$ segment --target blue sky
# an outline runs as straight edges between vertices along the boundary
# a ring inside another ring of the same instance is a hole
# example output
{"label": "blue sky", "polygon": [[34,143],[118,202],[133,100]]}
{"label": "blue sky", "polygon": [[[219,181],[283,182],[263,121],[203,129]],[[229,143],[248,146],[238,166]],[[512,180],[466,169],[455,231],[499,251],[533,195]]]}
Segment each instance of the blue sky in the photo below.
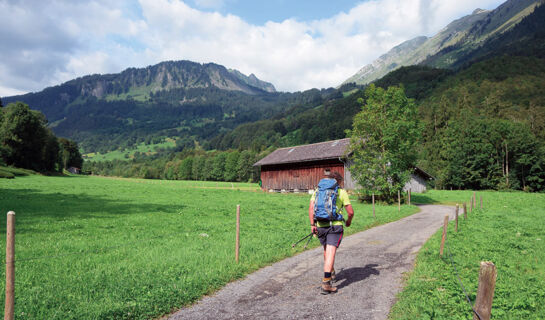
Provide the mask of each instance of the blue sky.
{"label": "blue sky", "polygon": [[130,67],[144,67],[168,60],[189,60],[201,63],[214,62],[273,83],[279,91],[293,91],[337,86],[360,69],[400,43],[421,35],[432,36],[453,20],[469,14],[477,8],[494,9],[504,1],[498,0],[418,0],[318,1],[276,0],[260,1],[238,0],[67,0],[45,1],[21,0],[0,0],[0,97],[40,90],[88,74],[116,73]]}
{"label": "blue sky", "polygon": [[269,21],[280,22],[289,19],[295,19],[299,21],[309,21],[323,19],[331,17],[340,12],[347,12],[358,4],[364,1],[344,0],[331,0],[327,1],[321,0],[274,0],[262,1],[240,0],[193,0],[188,3],[197,8],[207,11],[217,11],[223,14],[232,14],[240,17],[249,23],[257,25],[262,25]]}

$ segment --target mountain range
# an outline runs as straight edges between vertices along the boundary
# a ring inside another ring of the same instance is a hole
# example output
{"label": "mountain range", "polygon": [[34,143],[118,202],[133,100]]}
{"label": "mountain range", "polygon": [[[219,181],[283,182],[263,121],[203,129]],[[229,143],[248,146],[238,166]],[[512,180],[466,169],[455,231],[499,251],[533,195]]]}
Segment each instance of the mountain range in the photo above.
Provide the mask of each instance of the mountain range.
{"label": "mountain range", "polygon": [[471,14],[456,20],[449,24],[432,37],[421,36],[404,42],[397,46],[368,65],[364,66],[355,74],[343,83],[348,83],[352,82],[363,85],[367,84],[384,76],[388,73],[400,67],[420,64],[440,68],[448,68],[459,67],[467,62],[469,56],[490,42],[511,30],[526,17],[532,13],[536,7],[544,2],[543,0],[510,0],[491,11],[477,9]]}
{"label": "mountain range", "polygon": [[[477,9],[472,14],[452,22],[432,38],[418,37],[400,44],[349,79],[340,88],[314,89],[296,93],[277,92],[272,84],[258,79],[255,75],[246,76],[240,72],[213,63],[203,64],[187,61],[168,61],[144,68],[130,68],[118,74],[92,75],[75,79],[57,86],[47,88],[40,92],[2,98],[4,104],[16,101],[22,101],[45,114],[51,127],[57,135],[77,140],[85,152],[106,151],[132,147],[144,141],[173,138],[180,148],[203,147],[207,149],[254,148],[316,142],[344,137],[344,130],[351,128],[351,118],[359,109],[357,98],[363,96],[361,92],[362,85],[374,81],[390,84],[404,83],[408,94],[413,98],[422,99],[433,94],[433,89],[451,75],[482,61],[506,54],[545,58],[545,21],[543,0],[509,0],[493,11]],[[342,114],[341,120],[334,124],[327,120],[335,114]],[[402,68],[410,65],[420,65],[422,68]]]}

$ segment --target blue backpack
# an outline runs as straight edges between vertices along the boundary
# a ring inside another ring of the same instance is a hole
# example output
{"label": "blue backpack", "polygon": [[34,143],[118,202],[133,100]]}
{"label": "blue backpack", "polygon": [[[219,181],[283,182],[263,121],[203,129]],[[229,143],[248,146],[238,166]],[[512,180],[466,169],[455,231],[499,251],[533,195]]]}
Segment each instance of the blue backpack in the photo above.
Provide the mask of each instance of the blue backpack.
{"label": "blue backpack", "polygon": [[318,187],[315,192],[314,213],[314,220],[321,221],[342,221],[343,219],[342,215],[337,212],[336,202],[338,194],[339,187],[335,179],[325,178],[319,181]]}

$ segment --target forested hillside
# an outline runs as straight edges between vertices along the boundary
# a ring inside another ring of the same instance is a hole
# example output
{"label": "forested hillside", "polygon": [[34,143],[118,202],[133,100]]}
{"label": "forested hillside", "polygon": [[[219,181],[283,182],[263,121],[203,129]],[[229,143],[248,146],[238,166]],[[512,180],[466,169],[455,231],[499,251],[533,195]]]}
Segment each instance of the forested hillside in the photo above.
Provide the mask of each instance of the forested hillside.
{"label": "forested hillside", "polygon": [[[267,92],[251,86],[252,76],[246,78],[251,92],[240,89],[228,89],[217,84],[220,78],[207,76],[201,78],[192,76],[176,80],[170,75],[161,90],[140,91],[130,86],[112,95],[110,88],[100,94],[92,90],[61,107],[57,100],[45,100],[40,103],[51,102],[59,120],[50,123],[56,134],[75,138],[87,151],[123,150],[143,142],[159,142],[169,137],[176,142],[176,148],[147,154],[125,154],[127,161],[85,162],[86,170],[99,174],[154,178],[237,181],[259,180],[259,172],[252,164],[276,148],[345,138],[347,129],[352,129],[353,119],[365,103],[364,87],[350,82],[337,89],[313,89],[302,92],[288,93]],[[484,36],[480,46],[453,46],[428,59],[428,63],[439,62],[456,50],[456,69],[443,69],[422,65],[402,67],[375,81],[377,87],[402,86],[407,96],[415,100],[423,132],[418,149],[419,156],[416,165],[435,176],[434,184],[439,188],[448,188],[545,190],[545,32],[545,6],[528,6],[529,0],[519,5],[525,9],[525,18],[509,13],[510,26],[500,26],[496,16],[490,15],[490,19],[475,24],[466,37]],[[62,97],[60,86],[26,97],[37,99],[49,90],[56,92],[53,96]],[[517,3],[511,1],[497,9],[496,15],[510,8],[517,8]],[[246,77],[234,71],[224,71],[238,79]],[[171,87],[173,83],[192,83],[184,87]],[[488,31],[499,29],[503,31],[492,34]],[[142,79],[132,83],[144,84]],[[81,91],[85,86],[73,87]]]}
{"label": "forested hillside", "polygon": [[[462,68],[478,61],[502,54],[522,56],[545,57],[545,6],[542,1],[536,1],[533,6],[528,7],[526,11],[532,10],[532,13],[524,17],[520,22],[516,23],[512,20],[510,27],[504,32],[496,32],[482,40],[478,37],[487,31],[485,30],[495,27],[499,27],[493,21],[485,20],[475,24],[472,29],[461,41],[444,48],[436,54],[428,57],[420,64],[437,67],[447,67],[455,69]],[[504,11],[510,9],[505,7]]]}
{"label": "forested hillside", "polygon": [[[440,68],[458,69],[483,58],[488,58],[496,55],[500,52],[520,54],[521,48],[525,51],[534,49],[538,51],[543,48],[543,44],[536,44],[533,39],[538,38],[543,38],[543,18],[541,13],[535,12],[539,6],[543,7],[544,0],[508,0],[492,11],[477,9],[472,13],[451,22],[431,38],[419,37],[409,40],[395,47],[371,63],[363,67],[354,75],[344,82],[354,82],[360,84],[367,84],[382,77],[387,73],[403,66],[409,66],[418,64]],[[528,40],[524,44],[520,43],[524,39]],[[520,26],[523,20],[527,20]]]}
{"label": "forested hillside", "polygon": [[[545,188],[545,68],[545,59],[523,56],[501,56],[480,62],[458,72],[421,66],[415,66],[398,69],[375,83],[378,87],[403,86],[408,97],[415,99],[419,109],[419,117],[424,130],[419,149],[418,166],[435,176],[435,185],[440,188],[463,188],[486,189],[511,188],[537,191]],[[304,102],[275,115],[271,118],[241,125],[232,130],[210,138],[207,148],[219,151],[207,152],[189,149],[173,158],[166,155],[157,155],[152,158],[142,158],[123,163],[124,170],[116,172],[121,175],[146,176],[181,179],[225,180],[216,167],[225,168],[223,161],[230,157],[238,166],[237,172],[244,172],[243,165],[238,163],[241,150],[253,150],[249,156],[256,161],[275,148],[323,141],[345,137],[345,130],[351,128],[354,115],[362,108],[357,99],[364,98],[363,90],[353,85],[347,85],[324,96],[322,91],[312,90],[306,92],[306,98],[297,102]],[[259,178],[257,172],[246,169],[246,173],[227,178],[236,181]],[[90,170],[107,169],[111,171],[119,164],[90,164]],[[147,172],[142,166],[153,170]]]}
{"label": "forested hillside", "polygon": [[45,114],[55,134],[77,140],[86,152],[105,151],[133,146],[147,139],[170,137],[175,138],[184,137],[188,141],[182,141],[181,145],[189,144],[193,146],[195,140],[202,143],[219,132],[230,130],[240,124],[269,117],[294,103],[300,102],[294,93],[276,93],[273,85],[258,79],[254,75],[246,76],[235,70],[231,70],[216,64],[201,64],[188,61],[169,61],[145,68],[130,68],[118,74],[92,75],[72,80],[57,86],[47,88],[40,92],[3,98],[5,103],[20,101]]}
{"label": "forested hillside", "polygon": [[544,140],[545,136],[545,60],[536,58],[503,56],[478,63],[452,77],[448,78],[420,103],[420,114],[425,126],[424,145],[420,159],[421,166],[437,176],[437,186],[445,188],[464,188],[483,189],[508,188],[538,190],[544,190],[545,168]]}

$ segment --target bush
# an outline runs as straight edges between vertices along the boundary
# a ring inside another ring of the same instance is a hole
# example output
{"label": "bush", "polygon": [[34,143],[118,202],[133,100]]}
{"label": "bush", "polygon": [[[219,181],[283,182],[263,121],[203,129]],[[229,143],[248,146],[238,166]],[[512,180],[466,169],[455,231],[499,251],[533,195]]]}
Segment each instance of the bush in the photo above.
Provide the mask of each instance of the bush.
{"label": "bush", "polygon": [[0,178],[12,179],[16,177],[15,176],[13,173],[6,171],[2,171],[4,170],[0,169]]}

